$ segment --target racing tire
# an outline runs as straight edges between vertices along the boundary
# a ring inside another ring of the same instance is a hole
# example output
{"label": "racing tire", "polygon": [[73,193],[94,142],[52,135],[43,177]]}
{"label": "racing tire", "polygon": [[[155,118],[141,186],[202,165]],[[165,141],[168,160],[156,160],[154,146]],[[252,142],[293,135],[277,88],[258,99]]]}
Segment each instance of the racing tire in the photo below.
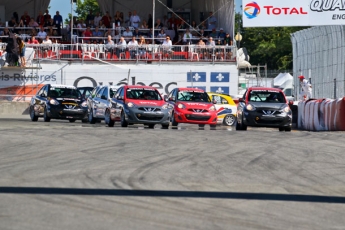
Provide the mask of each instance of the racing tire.
{"label": "racing tire", "polygon": [[198,124],[199,128],[204,128],[205,126],[205,124],[199,124],[199,126]]}
{"label": "racing tire", "polygon": [[279,131],[281,132],[286,130],[285,129],[284,127],[279,127]]}
{"label": "racing tire", "polygon": [[243,124],[243,119],[240,125],[237,121],[236,126],[236,130],[241,130],[246,131],[247,129],[247,125]]}
{"label": "racing tire", "polygon": [[88,120],[90,124],[95,124],[96,123],[96,119],[93,115],[93,109],[90,109],[89,115],[88,116]]}
{"label": "racing tire", "polygon": [[124,112],[122,110],[121,117],[121,127],[127,127],[128,126],[128,122],[126,121]]}
{"label": "racing tire", "polygon": [[227,126],[233,126],[236,121],[236,119],[234,115],[230,114],[229,114],[225,116],[223,120],[223,124]]}
{"label": "racing tire", "polygon": [[162,124],[162,128],[164,129],[168,129],[169,128],[169,124],[165,125]]}
{"label": "racing tire", "polygon": [[174,113],[173,113],[171,118],[171,122],[172,126],[178,126],[178,122],[176,122],[174,115]]}
{"label": "racing tire", "polygon": [[31,121],[35,122],[38,121],[38,116],[35,115],[35,113],[34,108],[31,108],[30,111],[30,115]]}
{"label": "racing tire", "polygon": [[50,122],[51,118],[49,117],[47,113],[47,109],[45,107],[44,111],[44,115],[43,118],[44,122]]}
{"label": "racing tire", "polygon": [[88,123],[88,119],[82,119],[81,122],[84,123]]}
{"label": "racing tire", "polygon": [[288,127],[286,128],[285,129],[286,132],[291,132],[291,127]]}
{"label": "racing tire", "polygon": [[73,123],[77,120],[75,119],[69,119],[70,124],[71,123]]}
{"label": "racing tire", "polygon": [[150,124],[147,126],[151,129],[154,129],[155,125],[156,124]]}
{"label": "racing tire", "polygon": [[108,110],[107,109],[104,118],[105,116],[105,122],[108,126],[109,127],[114,127],[115,121],[111,120],[110,111]]}
{"label": "racing tire", "polygon": [[211,130],[215,130],[217,126],[218,125],[210,125]]}

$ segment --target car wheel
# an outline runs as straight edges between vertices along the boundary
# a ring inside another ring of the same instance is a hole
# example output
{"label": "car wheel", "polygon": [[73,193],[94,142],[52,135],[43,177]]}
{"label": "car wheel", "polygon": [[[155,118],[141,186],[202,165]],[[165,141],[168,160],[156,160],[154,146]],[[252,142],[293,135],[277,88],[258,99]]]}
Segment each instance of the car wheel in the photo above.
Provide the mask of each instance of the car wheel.
{"label": "car wheel", "polygon": [[285,129],[286,132],[291,132],[291,127],[288,127],[286,128]]}
{"label": "car wheel", "polygon": [[82,121],[81,119],[82,123],[87,123],[88,121],[88,119],[82,119]]}
{"label": "car wheel", "polygon": [[89,115],[88,118],[90,124],[95,124],[96,122],[96,118],[94,118],[93,113],[93,109],[90,109]]}
{"label": "car wheel", "polygon": [[199,126],[198,124],[199,128],[204,128],[205,126],[205,124],[199,124]]}
{"label": "car wheel", "polygon": [[242,130],[246,131],[247,129],[247,125],[243,124],[243,121],[242,124]]}
{"label": "car wheel", "polygon": [[38,116],[35,115],[35,113],[34,108],[31,108],[30,111],[30,115],[31,121],[38,121]]}
{"label": "car wheel", "polygon": [[154,129],[155,124],[150,124],[147,126],[151,129]]}
{"label": "car wheel", "polygon": [[121,115],[121,127],[127,127],[128,125],[127,121],[126,121],[124,112],[122,110]]}
{"label": "car wheel", "polygon": [[236,120],[235,116],[231,114],[229,114],[225,116],[223,122],[223,124],[227,126],[231,126],[234,125],[234,124]]}
{"label": "car wheel", "polygon": [[171,119],[172,126],[178,126],[178,122],[176,122],[174,115],[174,114],[173,112]]}
{"label": "car wheel", "polygon": [[169,128],[169,124],[165,125],[162,124],[162,128],[164,129],[168,129]]}
{"label": "car wheel", "polygon": [[115,121],[111,120],[111,118],[110,111],[108,110],[106,110],[105,117],[105,122],[108,126],[109,127],[114,127]]}
{"label": "car wheel", "polygon": [[240,125],[238,121],[236,124],[236,130],[241,130],[242,126],[241,128],[241,123]]}
{"label": "car wheel", "polygon": [[279,127],[279,131],[281,132],[286,130],[285,129],[284,127]]}
{"label": "car wheel", "polygon": [[69,119],[70,124],[71,123],[73,123],[77,120],[75,119]]}
{"label": "car wheel", "polygon": [[240,125],[237,121],[236,126],[236,130],[242,130],[246,131],[247,129],[247,124],[246,126],[243,122],[243,118],[241,123]]}
{"label": "car wheel", "polygon": [[51,118],[49,117],[47,113],[47,109],[45,107],[44,112],[44,118],[43,116],[44,122],[50,122]]}

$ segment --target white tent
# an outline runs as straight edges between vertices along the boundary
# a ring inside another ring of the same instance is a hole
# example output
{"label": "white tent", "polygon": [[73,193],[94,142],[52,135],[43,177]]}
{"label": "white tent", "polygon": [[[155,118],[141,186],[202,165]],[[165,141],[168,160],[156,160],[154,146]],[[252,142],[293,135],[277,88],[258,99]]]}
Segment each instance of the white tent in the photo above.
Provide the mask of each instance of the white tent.
{"label": "white tent", "polygon": [[[201,20],[205,20],[208,16],[208,11],[213,11],[217,19],[217,28],[224,28],[224,31],[228,32],[233,35],[234,27],[234,19],[235,9],[234,0],[156,0],[98,0],[99,6],[103,12],[109,11],[111,16],[117,11],[124,12],[125,17],[129,11],[137,10],[139,16],[143,19],[147,19],[149,14],[155,15],[155,18],[163,18],[164,15],[167,15],[170,10],[182,12],[190,12],[191,16],[191,20],[195,20],[199,24]],[[0,0],[0,6],[5,6],[5,17],[1,16],[3,22],[11,19],[13,12],[17,12],[20,17],[25,11],[28,11],[29,15],[36,17],[39,11],[45,11],[49,5],[50,0]],[[171,8],[168,8],[168,2],[171,2]],[[155,8],[152,4],[155,3]]]}

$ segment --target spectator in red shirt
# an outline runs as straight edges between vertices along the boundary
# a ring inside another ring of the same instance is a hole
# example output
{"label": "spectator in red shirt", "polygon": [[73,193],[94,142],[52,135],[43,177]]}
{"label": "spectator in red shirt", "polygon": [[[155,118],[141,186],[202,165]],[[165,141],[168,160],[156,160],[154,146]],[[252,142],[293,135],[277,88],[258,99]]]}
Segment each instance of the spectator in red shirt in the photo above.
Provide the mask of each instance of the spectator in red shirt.
{"label": "spectator in red shirt", "polygon": [[39,44],[38,40],[36,40],[35,36],[30,37],[32,38],[26,43],[31,44]]}
{"label": "spectator in red shirt", "polygon": [[29,17],[31,16],[29,16],[27,11],[26,10],[22,16],[21,15],[21,19],[26,27],[27,25],[28,27],[31,18]]}
{"label": "spectator in red shirt", "polygon": [[104,25],[108,28],[110,28],[111,17],[110,16],[108,11],[106,11],[106,15],[103,16],[102,19]]}
{"label": "spectator in red shirt", "polygon": [[39,25],[40,26],[44,26],[45,22],[45,21],[42,11],[40,11],[38,17],[37,15],[36,21]]}
{"label": "spectator in red shirt", "polygon": [[90,37],[92,37],[92,30],[91,32],[90,27],[86,27],[88,28],[83,32],[83,38],[84,36],[83,40],[87,43],[91,43],[88,41],[90,41]]}

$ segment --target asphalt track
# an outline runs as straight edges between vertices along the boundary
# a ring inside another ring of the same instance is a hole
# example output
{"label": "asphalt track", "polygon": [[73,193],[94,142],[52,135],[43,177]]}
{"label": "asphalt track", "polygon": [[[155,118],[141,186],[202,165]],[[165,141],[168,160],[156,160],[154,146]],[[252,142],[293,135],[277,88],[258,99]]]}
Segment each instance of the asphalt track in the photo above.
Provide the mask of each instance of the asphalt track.
{"label": "asphalt track", "polygon": [[280,132],[274,129],[254,128],[247,131],[236,131],[230,127],[217,127],[216,131],[206,127],[203,131],[194,125],[182,125],[180,129],[150,129],[139,126],[121,128],[117,123],[114,128],[108,128],[102,123],[94,125],[56,121],[45,123],[41,119],[37,122],[31,122],[28,118],[0,118],[0,230],[33,230],[66,229],[70,230],[137,229],[291,229],[345,229],[345,173],[344,132],[308,132],[304,131]]}

